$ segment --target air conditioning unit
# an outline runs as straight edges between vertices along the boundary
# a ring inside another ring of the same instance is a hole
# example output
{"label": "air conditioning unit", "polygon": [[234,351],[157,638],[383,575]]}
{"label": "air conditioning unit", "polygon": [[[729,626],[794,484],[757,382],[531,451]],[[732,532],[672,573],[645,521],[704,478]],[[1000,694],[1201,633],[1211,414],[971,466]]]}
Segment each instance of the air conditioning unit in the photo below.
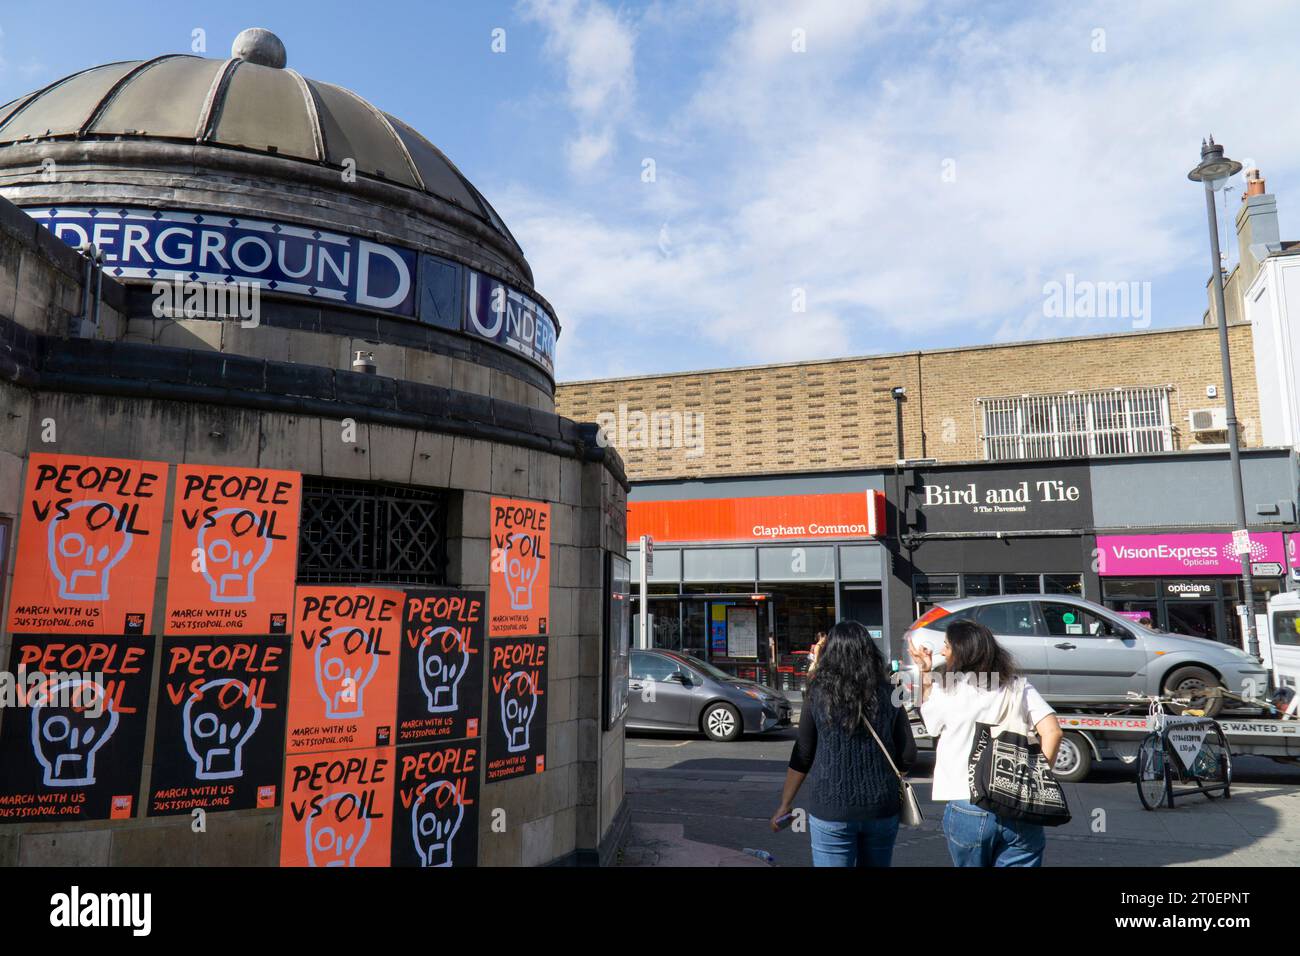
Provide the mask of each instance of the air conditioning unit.
{"label": "air conditioning unit", "polygon": [[1191,432],[1196,433],[1222,431],[1227,430],[1226,409],[1222,407],[1195,409],[1190,410],[1188,414]]}

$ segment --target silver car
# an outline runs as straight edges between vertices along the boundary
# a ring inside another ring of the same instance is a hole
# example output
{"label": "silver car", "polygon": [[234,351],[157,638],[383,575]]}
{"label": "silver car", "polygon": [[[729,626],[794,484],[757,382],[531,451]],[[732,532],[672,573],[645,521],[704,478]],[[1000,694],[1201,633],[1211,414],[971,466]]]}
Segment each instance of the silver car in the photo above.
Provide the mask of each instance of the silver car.
{"label": "silver car", "polygon": [[1192,699],[1189,706],[1213,715],[1223,707],[1223,697],[1205,694],[1208,688],[1219,687],[1243,696],[1265,696],[1269,677],[1261,662],[1238,648],[1206,639],[1151,630],[1093,602],[1066,595],[1031,594],[995,596],[944,601],[929,611],[905,633],[905,663],[912,665],[907,643],[928,646],[938,658],[948,624],[965,617],[987,626],[1000,644],[1014,656],[1018,668],[1050,703],[1083,706],[1124,702],[1129,692]]}
{"label": "silver car", "polygon": [[782,693],[754,682],[738,679],[701,660],[681,653],[657,650],[633,650],[631,656],[629,679],[629,706],[626,718],[627,729],[701,732],[716,741],[734,741],[744,732],[759,733],[791,724],[791,704]]}

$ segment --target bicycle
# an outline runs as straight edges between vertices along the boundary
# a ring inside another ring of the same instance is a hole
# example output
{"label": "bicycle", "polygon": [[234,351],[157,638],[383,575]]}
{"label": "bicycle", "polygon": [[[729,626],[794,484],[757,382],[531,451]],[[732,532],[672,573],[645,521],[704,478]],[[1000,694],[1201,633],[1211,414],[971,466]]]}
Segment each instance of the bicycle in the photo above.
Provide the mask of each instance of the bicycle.
{"label": "bicycle", "polygon": [[[1231,798],[1231,750],[1218,721],[1185,711],[1180,715],[1166,714],[1164,708],[1168,703],[1185,707],[1191,700],[1135,695],[1130,696],[1148,701],[1148,733],[1139,747],[1137,759],[1137,784],[1140,801],[1146,810],[1154,810],[1162,806],[1173,808],[1176,797],[1199,792],[1212,800],[1220,792],[1226,800]],[[1175,783],[1188,786],[1175,790]]]}

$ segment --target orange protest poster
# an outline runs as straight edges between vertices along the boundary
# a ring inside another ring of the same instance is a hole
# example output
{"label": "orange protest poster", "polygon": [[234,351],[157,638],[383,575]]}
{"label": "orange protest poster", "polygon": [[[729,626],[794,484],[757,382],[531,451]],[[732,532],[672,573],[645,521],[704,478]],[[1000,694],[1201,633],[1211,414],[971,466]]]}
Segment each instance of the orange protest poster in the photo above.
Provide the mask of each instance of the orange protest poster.
{"label": "orange protest poster", "polygon": [[489,636],[544,636],[548,634],[550,576],[550,504],[535,501],[494,498],[490,500],[490,611]]}
{"label": "orange protest poster", "polygon": [[297,588],[293,628],[286,752],[291,754],[389,746],[394,741],[400,649],[405,595],[401,591],[345,586],[304,586]]}
{"label": "orange protest poster", "polygon": [[208,466],[180,465],[176,474],[167,593],[165,634],[215,633],[245,635],[286,634],[292,609],[297,560],[301,475],[295,472]]}
{"label": "orange protest poster", "polygon": [[395,748],[385,747],[286,757],[280,853],[281,867],[383,867],[390,866],[395,754]]}
{"label": "orange protest poster", "polygon": [[116,635],[151,633],[152,613],[165,505],[167,463],[34,453],[30,457],[22,506],[8,626],[13,633]]}

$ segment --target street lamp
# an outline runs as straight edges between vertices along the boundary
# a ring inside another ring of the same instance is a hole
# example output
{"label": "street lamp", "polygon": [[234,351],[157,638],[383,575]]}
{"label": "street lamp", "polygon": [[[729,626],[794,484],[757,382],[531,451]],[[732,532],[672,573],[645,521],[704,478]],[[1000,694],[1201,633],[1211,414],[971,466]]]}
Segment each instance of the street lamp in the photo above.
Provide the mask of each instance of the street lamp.
{"label": "street lamp", "polygon": [[[1236,416],[1223,285],[1215,196],[1231,177],[1242,169],[1242,164],[1224,156],[1223,146],[1215,143],[1211,135],[1201,146],[1201,162],[1188,173],[1189,180],[1203,183],[1209,224],[1214,301],[1217,313],[1231,463],[1238,529],[1247,530],[1239,440],[1238,420]],[[1247,639],[1247,652],[1258,658],[1260,650],[1256,632],[1251,557],[1248,549],[1240,556],[1246,616],[1244,626]]]}

